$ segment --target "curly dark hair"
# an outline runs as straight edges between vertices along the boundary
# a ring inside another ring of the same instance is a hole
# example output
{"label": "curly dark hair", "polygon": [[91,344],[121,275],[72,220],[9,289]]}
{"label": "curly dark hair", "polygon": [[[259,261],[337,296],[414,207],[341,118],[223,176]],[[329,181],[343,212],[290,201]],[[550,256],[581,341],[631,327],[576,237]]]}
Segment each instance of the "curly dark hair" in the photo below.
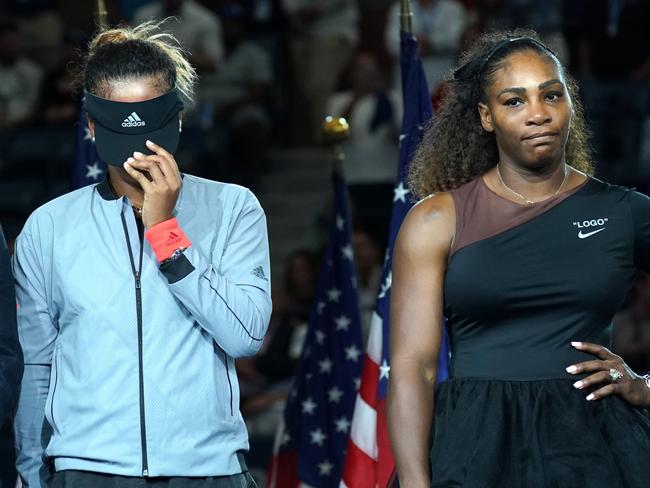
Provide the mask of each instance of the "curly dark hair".
{"label": "curly dark hair", "polygon": [[487,101],[487,90],[495,74],[504,64],[506,58],[514,52],[532,51],[549,58],[557,64],[566,82],[568,92],[573,104],[573,114],[566,147],[566,159],[568,164],[585,173],[592,174],[593,168],[588,143],[589,133],[587,129],[576,83],[566,72],[554,53],[541,42],[534,31],[520,29],[512,31],[493,32],[481,36],[470,49],[461,56],[460,65],[445,78],[446,94],[440,110],[429,124],[415,153],[409,169],[408,184],[416,198],[422,198],[433,193],[454,189],[484,173],[496,165],[499,159],[495,135],[483,130],[477,108],[478,103]]}

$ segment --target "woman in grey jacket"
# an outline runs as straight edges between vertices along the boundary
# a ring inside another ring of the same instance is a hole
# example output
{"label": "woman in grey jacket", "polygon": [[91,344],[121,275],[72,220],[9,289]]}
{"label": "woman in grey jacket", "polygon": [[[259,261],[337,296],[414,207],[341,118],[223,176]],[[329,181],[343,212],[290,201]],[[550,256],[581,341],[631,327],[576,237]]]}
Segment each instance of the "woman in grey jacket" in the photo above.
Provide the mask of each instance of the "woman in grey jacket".
{"label": "woman in grey jacket", "polygon": [[153,24],[103,31],[91,42],[83,73],[85,107],[99,156],[109,164],[108,177],[100,184],[82,188],[50,202],[32,213],[17,241],[13,264],[17,285],[19,335],[25,356],[25,373],[16,421],[17,467],[25,486],[44,486],[50,478],[43,459],[54,467],[54,487],[98,487],[183,486],[209,488],[254,486],[243,459],[249,441],[239,407],[239,390],[233,359],[254,354],[262,343],[271,311],[268,245],[264,212],[251,192],[239,186],[211,181],[180,173],[173,155],[179,140],[183,99],[191,99],[195,72],[178,47]]}

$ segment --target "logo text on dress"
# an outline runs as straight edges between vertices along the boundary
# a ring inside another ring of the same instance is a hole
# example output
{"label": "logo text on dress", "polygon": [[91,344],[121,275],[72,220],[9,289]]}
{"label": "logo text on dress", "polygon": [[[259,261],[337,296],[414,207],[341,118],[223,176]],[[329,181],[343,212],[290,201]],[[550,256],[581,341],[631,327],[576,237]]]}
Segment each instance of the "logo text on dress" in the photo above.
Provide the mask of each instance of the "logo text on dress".
{"label": "logo text on dress", "polygon": [[[573,222],[573,225],[579,228],[578,237],[580,239],[584,239],[599,233],[606,229],[605,225],[608,221],[608,218],[596,218],[598,219],[593,219],[581,221],[577,221]],[[594,227],[600,227],[590,231],[585,231],[581,229],[593,228]]]}
{"label": "logo text on dress", "polygon": [[597,226],[602,226],[606,224],[608,220],[608,218],[599,218],[597,219],[585,220],[581,222],[577,221],[572,223],[575,227],[576,226],[581,229],[584,228],[592,227]]}

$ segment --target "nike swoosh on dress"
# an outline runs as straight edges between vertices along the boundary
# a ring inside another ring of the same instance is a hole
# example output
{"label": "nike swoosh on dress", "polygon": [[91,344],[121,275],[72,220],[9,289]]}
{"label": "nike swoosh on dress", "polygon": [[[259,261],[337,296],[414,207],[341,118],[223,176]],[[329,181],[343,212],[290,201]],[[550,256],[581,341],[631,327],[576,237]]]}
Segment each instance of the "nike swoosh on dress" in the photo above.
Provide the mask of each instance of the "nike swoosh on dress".
{"label": "nike swoosh on dress", "polygon": [[578,236],[581,240],[582,239],[589,237],[602,231],[605,230],[605,227],[602,228],[591,232],[585,233],[584,234],[581,230],[579,233]]}

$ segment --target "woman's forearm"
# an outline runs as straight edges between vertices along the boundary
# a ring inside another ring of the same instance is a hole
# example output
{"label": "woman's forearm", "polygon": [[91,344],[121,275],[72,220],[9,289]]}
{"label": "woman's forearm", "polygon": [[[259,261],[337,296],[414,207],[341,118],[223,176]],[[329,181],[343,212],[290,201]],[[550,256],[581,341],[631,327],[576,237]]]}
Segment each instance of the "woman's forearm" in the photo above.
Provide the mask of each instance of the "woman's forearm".
{"label": "woman's forearm", "polygon": [[392,364],[387,407],[389,432],[401,488],[428,488],[430,484],[429,461],[429,441],[432,422],[434,398],[433,391],[433,383],[427,379],[423,373],[412,366],[400,368],[398,364]]}

